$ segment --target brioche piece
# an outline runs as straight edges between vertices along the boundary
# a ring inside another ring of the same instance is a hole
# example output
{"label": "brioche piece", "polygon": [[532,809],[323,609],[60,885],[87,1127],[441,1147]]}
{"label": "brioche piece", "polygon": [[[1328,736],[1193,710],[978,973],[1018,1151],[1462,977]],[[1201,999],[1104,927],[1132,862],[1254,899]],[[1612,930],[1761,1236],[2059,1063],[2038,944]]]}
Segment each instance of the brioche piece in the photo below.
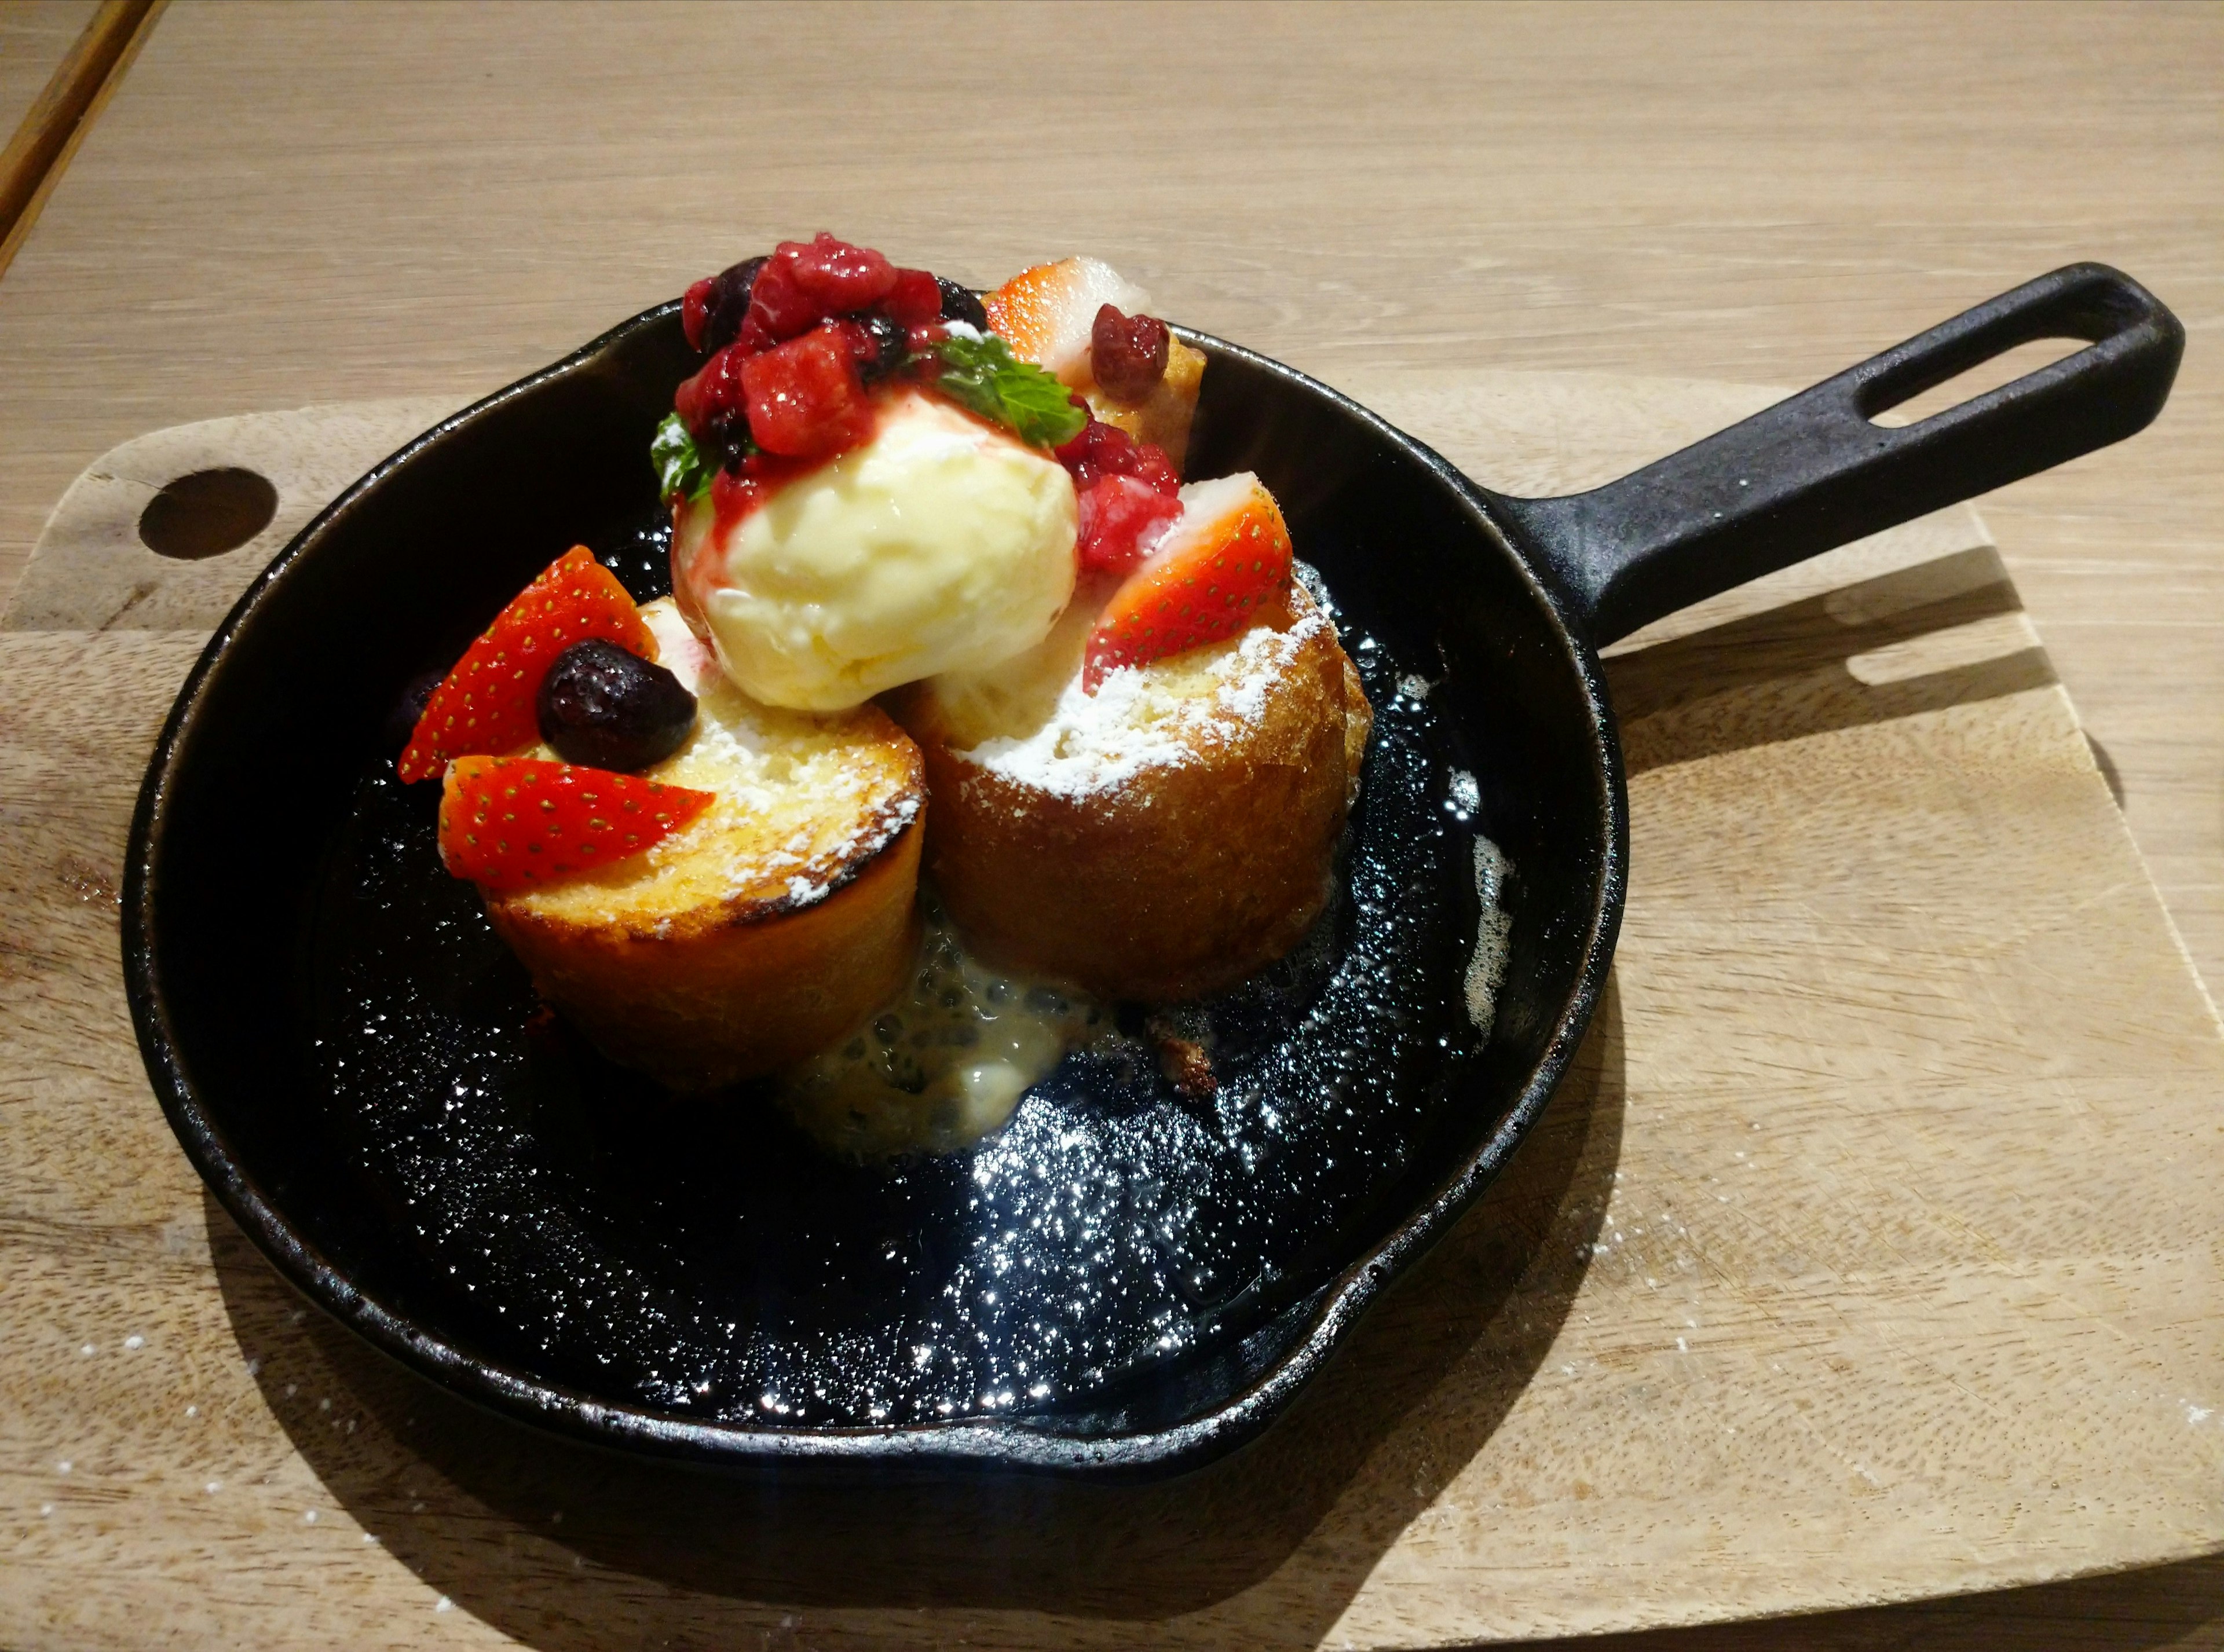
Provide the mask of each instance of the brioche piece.
{"label": "brioche piece", "polygon": [[644,772],[651,779],[716,793],[717,800],[691,825],[625,863],[542,888],[483,898],[495,930],[526,964],[538,989],[610,1057],[680,1091],[712,1089],[798,1060],[850,1031],[894,992],[910,966],[917,941],[916,892],[926,796],[921,754],[876,707],[824,716],[762,707],[733,687],[667,600],[643,608],[664,665],[699,697],[697,727],[681,750]]}
{"label": "brioche piece", "polygon": [[1165,375],[1143,400],[1132,406],[1116,401],[1092,382],[1084,394],[1095,417],[1123,430],[1137,441],[1156,445],[1166,453],[1177,474],[1183,472],[1187,443],[1206,362],[1204,354],[1172,336]]}
{"label": "brioche piece", "polygon": [[1077,256],[1026,269],[986,296],[984,305],[991,331],[1003,337],[1017,355],[1050,371],[1086,399],[1095,417],[1166,451],[1178,475],[1184,469],[1186,445],[1206,361],[1204,353],[1171,337],[1166,375],[1141,402],[1131,405],[1115,400],[1097,386],[1092,369],[1091,331],[1100,306],[1109,302],[1127,315],[1152,312],[1149,296],[1098,259]]}
{"label": "brioche piece", "polygon": [[1352,801],[1372,717],[1357,676],[1325,615],[1294,584],[1286,606],[1244,636],[1110,674],[1093,697],[1079,687],[1084,645],[1108,590],[1077,601],[1044,645],[993,672],[934,678],[891,696],[891,709],[920,744],[935,808],[927,836],[927,869],[969,943],[1002,967],[1066,980],[1104,996],[1163,1002],[1201,996],[1232,984],[1289,950],[1319,915],[1330,894],[1334,850]]}

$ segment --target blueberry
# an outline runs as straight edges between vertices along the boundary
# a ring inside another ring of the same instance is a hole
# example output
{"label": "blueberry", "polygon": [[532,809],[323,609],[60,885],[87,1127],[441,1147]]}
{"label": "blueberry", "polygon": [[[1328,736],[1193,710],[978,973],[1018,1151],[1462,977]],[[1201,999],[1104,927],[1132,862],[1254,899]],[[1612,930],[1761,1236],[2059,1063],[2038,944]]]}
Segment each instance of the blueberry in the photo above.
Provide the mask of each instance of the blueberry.
{"label": "blueberry", "polygon": [[974,292],[951,279],[937,275],[936,281],[942,296],[940,315],[942,319],[962,321],[985,331],[989,325],[986,312],[981,298]]}
{"label": "blueberry", "polygon": [[541,736],[565,761],[621,772],[636,772],[669,755],[686,741],[696,717],[696,700],[670,672],[604,640],[587,640],[565,649],[550,668],[537,695],[537,718]]}
{"label": "blueberry", "polygon": [[734,342],[748,311],[755,279],[768,259],[759,255],[729,268],[712,279],[711,289],[705,303],[702,351],[707,356]]}
{"label": "blueberry", "polygon": [[695,433],[698,450],[717,469],[736,471],[742,460],[756,451],[744,408],[736,407],[715,413],[706,422],[704,429]]}
{"label": "blueberry", "polygon": [[870,361],[860,361],[861,378],[869,384],[888,376],[904,362],[907,350],[907,329],[887,315],[876,312],[862,314],[856,318],[870,337],[876,353]]}

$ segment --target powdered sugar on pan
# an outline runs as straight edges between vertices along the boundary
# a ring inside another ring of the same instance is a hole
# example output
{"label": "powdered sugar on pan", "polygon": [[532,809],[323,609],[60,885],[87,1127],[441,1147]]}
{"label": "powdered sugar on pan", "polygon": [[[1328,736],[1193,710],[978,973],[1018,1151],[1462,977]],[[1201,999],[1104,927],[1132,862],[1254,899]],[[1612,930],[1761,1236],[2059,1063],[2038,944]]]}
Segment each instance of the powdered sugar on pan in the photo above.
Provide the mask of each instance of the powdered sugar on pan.
{"label": "powdered sugar on pan", "polygon": [[1024,737],[996,737],[958,755],[982,769],[1042,791],[1076,799],[1115,791],[1153,766],[1178,766],[1199,760],[1199,753],[1238,738],[1245,728],[1257,723],[1303,645],[1330,622],[1322,611],[1313,608],[1286,630],[1256,627],[1212,662],[1210,692],[1197,694],[1182,665],[1159,663],[1110,672],[1094,694],[1084,691],[1078,672],[1068,682],[1046,721]]}
{"label": "powdered sugar on pan", "polygon": [[[603,1061],[540,1005],[469,887],[439,874],[433,799],[400,783],[385,753],[366,757],[357,799],[317,886],[305,973],[312,1075],[335,1163],[359,1166],[373,1240],[411,1300],[477,1350],[534,1381],[688,1420],[806,1429],[915,1428],[976,1418],[1018,1419],[1067,1438],[1136,1395],[1195,1394],[1204,1359],[1251,1359],[1259,1329],[1309,1301],[1349,1262],[1348,1235],[1381,1220],[1459,1131],[1488,1128],[1509,1104],[1475,1022],[1494,1009],[1501,912],[1513,893],[1502,856],[1482,843],[1499,786],[1448,684],[1414,701],[1398,684],[1427,662],[1354,627],[1349,648],[1376,717],[1330,907],[1306,944],[1223,997],[1131,1025],[1084,1027],[1045,1077],[1001,1014],[1011,980],[921,970],[885,1044],[876,1018],[853,1060],[876,1108],[913,1109],[946,1079],[950,1129],[927,1100],[929,1151],[860,1163],[875,1131],[842,1108],[839,1156],[795,1128],[768,1082],[699,1100],[672,1096]],[[1168,1036],[1206,1057],[1203,1084],[1167,1072]],[[1074,1001],[1034,1005],[1020,995],[1063,1044]],[[1198,671],[1185,687],[1219,716],[1218,688]],[[815,850],[785,824],[764,841],[793,854]]]}

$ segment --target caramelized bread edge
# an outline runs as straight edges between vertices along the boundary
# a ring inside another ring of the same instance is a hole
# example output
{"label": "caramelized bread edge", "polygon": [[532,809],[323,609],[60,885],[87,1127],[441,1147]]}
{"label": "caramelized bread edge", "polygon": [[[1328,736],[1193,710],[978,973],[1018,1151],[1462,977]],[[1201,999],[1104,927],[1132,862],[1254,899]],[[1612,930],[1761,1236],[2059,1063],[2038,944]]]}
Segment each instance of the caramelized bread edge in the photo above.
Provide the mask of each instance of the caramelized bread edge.
{"label": "caramelized bread edge", "polygon": [[833,892],[811,905],[662,936],[639,936],[617,929],[547,922],[489,902],[492,926],[526,966],[543,999],[559,1006],[609,1056],[683,1092],[718,1088],[802,1058],[851,1031],[893,994],[913,962],[918,938],[917,889],[925,822],[915,818]]}
{"label": "caramelized bread edge", "polygon": [[1068,980],[1105,996],[1166,1002],[1200,996],[1235,982],[1291,949],[1319,916],[1330,893],[1335,848],[1344,824],[1372,712],[1331,627],[1324,627],[1298,650],[1256,721],[1225,746],[1192,747],[1191,762],[1155,766],[1115,792],[1077,798],[1052,793],[981,767],[953,750],[941,735],[930,691],[897,701],[898,713],[921,746],[934,806],[927,835],[927,870],[969,943],[993,962]]}

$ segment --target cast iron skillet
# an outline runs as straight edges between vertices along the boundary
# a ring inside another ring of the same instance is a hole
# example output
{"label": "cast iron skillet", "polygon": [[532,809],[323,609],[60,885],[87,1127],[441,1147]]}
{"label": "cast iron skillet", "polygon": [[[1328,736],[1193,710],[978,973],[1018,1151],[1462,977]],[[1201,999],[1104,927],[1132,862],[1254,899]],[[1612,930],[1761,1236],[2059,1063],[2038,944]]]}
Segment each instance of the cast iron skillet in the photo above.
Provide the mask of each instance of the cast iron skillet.
{"label": "cast iron skillet", "polygon": [[[1606,979],[1623,898],[1627,836],[1623,772],[1596,648],[1656,617],[1762,573],[2131,435],[2163,406],[2183,347],[2179,323],[2126,275],[2090,263],[2051,273],[1618,482],[1564,499],[1512,499],[1485,489],[1359,406],[1284,366],[1211,338],[1191,472],[1259,471],[1284,502],[1299,551],[1324,571],[1381,715],[1341,941],[1347,954],[1412,919],[1406,987],[1319,1016],[1335,1037],[1260,1090],[1188,1112],[1134,1072],[1090,1067],[1064,1079],[1070,1136],[1102,1126],[1115,1151],[1076,1168],[1019,1116],[994,1160],[880,1182],[818,1163],[747,1096],[711,1109],[669,1107],[553,1033],[466,894],[431,865],[429,799],[392,784],[381,725],[409,678],[447,661],[534,570],[584,539],[642,588],[656,581],[648,438],[692,363],[673,304],[648,312],[420,437],[354,485],[289,545],[219,628],[179,697],[152,760],[130,834],[122,934],[130,1000],[152,1082],[190,1158],[282,1275],[375,1346],[442,1385],[505,1413],[606,1445],[723,1466],[827,1476],[990,1466],[1124,1478],[1191,1467],[1253,1435],[1283,1408],[1393,1277],[1445,1233],[1516,1147],[1568,1067]],[[903,1348],[964,1287],[981,1349],[1063,1311],[1080,1324],[1125,1291],[1160,1302],[1172,1351],[1095,1371],[1028,1342],[1057,1390],[950,1395],[979,1351]],[[982,1307],[990,1193],[1072,1174],[1077,1197],[1115,1184],[1125,1260],[1016,1254],[1017,1321]],[[1483,911],[1468,863],[1477,825],[1505,851],[1511,949],[1488,1039],[1465,1020],[1456,978]],[[2020,343],[2063,336],[2091,344],[2053,365],[1911,427],[1880,428],[1870,417]],[[1218,1128],[1266,1156],[1234,1183],[1181,1160]],[[726,1350],[743,1345],[789,1374],[761,1395],[731,1392]],[[1267,1042],[1304,1043],[1295,1008],[1251,1002]],[[1146,1129],[1160,1159],[1116,1163],[1118,1131]],[[1268,1104],[1314,1149],[1275,1157]],[[1151,1225],[1181,1220],[1183,1276]],[[1437,902],[1399,913],[1408,885]]]}

